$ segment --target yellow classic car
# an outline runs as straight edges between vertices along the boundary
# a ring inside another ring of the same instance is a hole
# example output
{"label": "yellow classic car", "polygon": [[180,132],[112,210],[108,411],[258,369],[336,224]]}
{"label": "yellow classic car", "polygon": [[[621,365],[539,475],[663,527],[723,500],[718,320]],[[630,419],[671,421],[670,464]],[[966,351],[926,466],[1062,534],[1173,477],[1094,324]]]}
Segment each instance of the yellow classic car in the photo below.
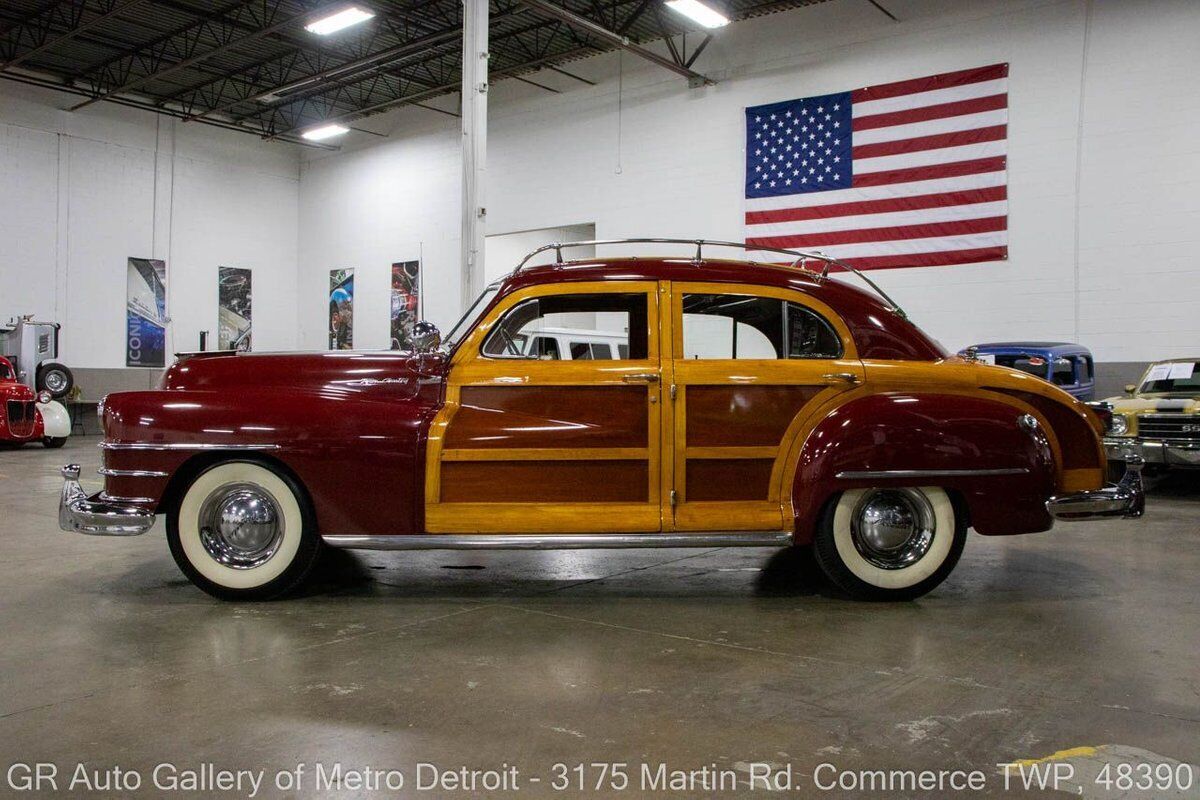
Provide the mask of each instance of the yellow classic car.
{"label": "yellow classic car", "polygon": [[1200,372],[1197,368],[1200,357],[1162,361],[1151,364],[1139,382],[1125,386],[1125,395],[1106,399],[1103,404],[1111,409],[1112,419],[1104,441],[1109,461],[1110,472],[1124,470],[1124,463],[1130,453],[1139,455],[1145,460],[1147,471],[1162,470],[1171,467],[1200,467]]}

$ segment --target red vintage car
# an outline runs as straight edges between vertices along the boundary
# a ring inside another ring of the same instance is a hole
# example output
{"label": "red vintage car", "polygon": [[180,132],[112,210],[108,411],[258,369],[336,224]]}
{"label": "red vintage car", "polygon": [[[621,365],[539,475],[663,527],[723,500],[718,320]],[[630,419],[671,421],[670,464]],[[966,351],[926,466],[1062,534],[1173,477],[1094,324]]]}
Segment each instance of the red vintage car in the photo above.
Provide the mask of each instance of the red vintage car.
{"label": "red vintage car", "polygon": [[[1141,515],[1144,502],[1136,457],[1119,485],[1106,487],[1102,419],[1070,395],[1026,373],[947,354],[871,282],[872,294],[829,276],[830,268],[851,268],[822,256],[785,251],[789,265],[706,258],[702,248],[731,243],[694,243],[695,257],[592,258],[567,262],[558,244],[556,264],[519,268],[487,289],[443,341],[432,325],[418,324],[415,353],[201,354],[179,356],[157,390],[112,394],[102,404],[105,491],[88,498],[77,481],[79,467],[67,466],[59,513],[62,528],[92,534],[141,534],[162,514],[174,560],[196,585],[219,598],[275,597],[303,581],[323,546],[376,549],[813,546],[814,557],[835,585],[858,598],[911,599],[939,585],[959,559],[969,526],[985,536],[1047,531],[1056,519]],[[594,354],[583,341],[568,359],[534,346],[539,330],[565,327],[622,333],[622,343]]]}
{"label": "red vintage car", "polygon": [[[44,390],[37,393],[31,388],[18,380],[13,364],[6,358],[0,356],[0,442],[0,447],[10,447],[38,441],[48,448],[58,448],[64,444],[70,431],[70,422],[65,409],[53,400],[50,392]],[[52,415],[52,424],[48,432],[44,414]]]}

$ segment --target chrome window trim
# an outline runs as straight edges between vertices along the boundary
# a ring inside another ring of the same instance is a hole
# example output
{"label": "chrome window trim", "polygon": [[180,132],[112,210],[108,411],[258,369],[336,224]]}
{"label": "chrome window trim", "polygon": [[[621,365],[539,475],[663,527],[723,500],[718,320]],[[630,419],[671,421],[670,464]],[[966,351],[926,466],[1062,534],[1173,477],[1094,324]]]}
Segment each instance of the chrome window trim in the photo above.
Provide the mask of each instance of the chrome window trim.
{"label": "chrome window trim", "polygon": [[98,474],[110,477],[126,477],[149,478],[167,477],[168,473],[164,471],[150,470],[129,470],[102,468],[97,470]]}
{"label": "chrome window trim", "polygon": [[904,478],[970,477],[981,476],[997,476],[1025,474],[1029,472],[1028,468],[1020,467],[1016,468],[923,470],[919,469],[843,471],[835,475],[836,479],[849,480]]}
{"label": "chrome window trim", "polygon": [[281,448],[279,444],[230,444],[208,443],[175,443],[121,442],[102,442],[97,446],[105,450],[138,450],[161,451],[193,451],[216,450],[276,450]]}

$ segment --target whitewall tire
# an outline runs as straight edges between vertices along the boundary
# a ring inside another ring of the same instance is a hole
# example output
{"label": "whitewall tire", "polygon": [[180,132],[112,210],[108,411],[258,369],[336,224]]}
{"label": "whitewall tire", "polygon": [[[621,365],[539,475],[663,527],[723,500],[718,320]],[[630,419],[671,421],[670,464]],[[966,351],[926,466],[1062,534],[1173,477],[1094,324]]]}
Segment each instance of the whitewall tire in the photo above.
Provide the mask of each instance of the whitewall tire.
{"label": "whitewall tire", "polygon": [[209,467],[194,478],[167,519],[167,538],[173,556],[184,574],[201,589],[221,599],[244,600],[268,599],[284,594],[302,582],[315,563],[321,544],[306,494],[292,477],[267,464],[250,461],[227,461]]}
{"label": "whitewall tire", "polygon": [[883,487],[847,490],[827,505],[819,521],[814,542],[814,554],[824,573],[839,588],[855,598],[881,600],[905,600],[921,596],[940,584],[955,566],[961,554],[966,536],[966,514],[943,489],[936,487]]}

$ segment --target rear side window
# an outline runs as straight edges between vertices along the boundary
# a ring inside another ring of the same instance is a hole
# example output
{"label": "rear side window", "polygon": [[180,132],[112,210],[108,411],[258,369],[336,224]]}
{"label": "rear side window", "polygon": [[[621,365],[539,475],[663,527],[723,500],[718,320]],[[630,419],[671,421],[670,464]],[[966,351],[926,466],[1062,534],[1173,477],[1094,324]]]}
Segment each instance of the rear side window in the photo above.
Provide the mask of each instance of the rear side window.
{"label": "rear side window", "polygon": [[841,341],[828,321],[807,307],[783,299],[738,295],[683,294],[683,339],[684,359],[829,359],[841,357],[843,350]]}

